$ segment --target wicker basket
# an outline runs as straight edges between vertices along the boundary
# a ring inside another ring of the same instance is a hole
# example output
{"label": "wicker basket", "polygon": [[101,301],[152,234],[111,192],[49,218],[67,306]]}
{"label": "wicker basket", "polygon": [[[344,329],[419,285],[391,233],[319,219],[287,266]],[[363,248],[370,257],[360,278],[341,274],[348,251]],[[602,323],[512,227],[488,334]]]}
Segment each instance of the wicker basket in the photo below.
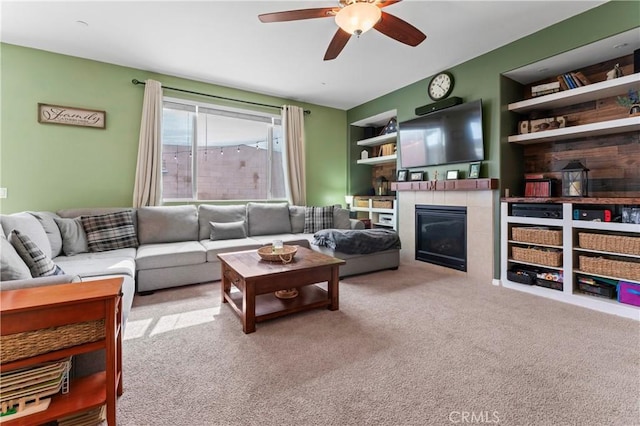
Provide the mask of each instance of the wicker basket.
{"label": "wicker basket", "polygon": [[356,198],[355,200],[354,198],[354,203],[355,207],[365,207],[365,208],[369,207],[369,199],[364,199]]}
{"label": "wicker basket", "polygon": [[282,263],[290,263],[293,259],[297,251],[297,246],[284,245],[281,251],[275,252],[271,244],[258,249],[258,253],[261,258],[266,261]]}
{"label": "wicker basket", "polygon": [[621,278],[633,280],[640,280],[640,263],[615,260],[599,257],[581,256],[579,258],[579,269],[583,272],[592,273],[601,275]]}
{"label": "wicker basket", "polygon": [[528,248],[513,246],[511,247],[512,253],[512,257],[514,260],[549,266],[557,267],[562,265],[562,251],[558,250],[545,250],[533,248]]}
{"label": "wicker basket", "polygon": [[534,227],[514,227],[512,230],[512,237],[514,241],[525,242],[533,244],[540,244],[560,246],[562,245],[562,230],[553,230]]}
{"label": "wicker basket", "polygon": [[373,200],[372,203],[372,207],[375,208],[379,208],[390,209],[394,206],[393,205],[391,200]]}
{"label": "wicker basket", "polygon": [[55,327],[0,336],[0,363],[4,364],[10,362],[43,354],[54,351],[100,340],[105,337],[105,330],[104,319],[101,320],[78,323]]}
{"label": "wicker basket", "polygon": [[580,248],[616,253],[630,254],[635,255],[640,255],[640,237],[616,235],[609,235],[593,233],[580,232],[578,235]]}

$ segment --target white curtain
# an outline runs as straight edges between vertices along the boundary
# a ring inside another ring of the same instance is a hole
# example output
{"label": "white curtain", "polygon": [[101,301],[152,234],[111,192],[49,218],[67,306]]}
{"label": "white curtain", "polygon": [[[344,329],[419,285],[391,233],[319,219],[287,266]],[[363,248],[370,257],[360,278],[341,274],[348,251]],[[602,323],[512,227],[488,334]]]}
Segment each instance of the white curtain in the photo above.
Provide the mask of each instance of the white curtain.
{"label": "white curtain", "polygon": [[133,197],[133,207],[152,206],[161,204],[161,186],[162,172],[161,143],[162,103],[162,87],[160,81],[146,80],[139,140],[138,154]]}
{"label": "white curtain", "polygon": [[291,204],[303,206],[306,205],[305,151],[304,130],[304,110],[300,107],[286,105],[282,107],[282,120],[283,130],[286,141],[286,158],[288,182],[288,197]]}

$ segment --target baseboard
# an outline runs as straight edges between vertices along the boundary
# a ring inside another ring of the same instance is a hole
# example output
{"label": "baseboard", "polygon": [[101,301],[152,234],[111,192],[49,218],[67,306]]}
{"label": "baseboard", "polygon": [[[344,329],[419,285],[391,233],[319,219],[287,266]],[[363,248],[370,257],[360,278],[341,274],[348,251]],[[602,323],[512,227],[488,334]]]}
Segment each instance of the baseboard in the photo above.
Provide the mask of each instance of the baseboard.
{"label": "baseboard", "polygon": [[497,286],[501,286],[501,281],[498,279],[493,279],[492,281],[492,285]]}

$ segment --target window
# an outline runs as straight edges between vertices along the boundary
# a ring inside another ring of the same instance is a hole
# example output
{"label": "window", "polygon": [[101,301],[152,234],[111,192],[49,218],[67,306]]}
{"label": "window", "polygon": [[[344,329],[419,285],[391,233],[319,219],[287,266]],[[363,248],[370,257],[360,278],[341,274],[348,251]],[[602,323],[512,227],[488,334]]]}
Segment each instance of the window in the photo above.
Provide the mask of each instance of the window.
{"label": "window", "polygon": [[163,105],[162,152],[163,200],[261,200],[286,199],[286,191],[284,155],[284,143],[280,116],[262,114],[251,111],[233,110],[211,105],[165,98]]}

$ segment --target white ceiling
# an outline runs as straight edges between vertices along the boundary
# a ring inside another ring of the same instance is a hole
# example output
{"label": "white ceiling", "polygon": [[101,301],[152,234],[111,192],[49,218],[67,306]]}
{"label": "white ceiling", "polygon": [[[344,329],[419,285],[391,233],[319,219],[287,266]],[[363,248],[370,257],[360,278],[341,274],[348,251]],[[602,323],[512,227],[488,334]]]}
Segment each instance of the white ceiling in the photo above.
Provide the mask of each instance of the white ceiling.
{"label": "white ceiling", "polygon": [[417,47],[409,47],[372,30],[359,38],[353,37],[336,60],[322,61],[327,47],[337,28],[333,18],[264,24],[257,19],[258,14],[286,10],[336,6],[338,1],[118,1],[11,1],[1,0],[1,42],[51,51],[285,98],[343,109],[348,109],[461,63],[541,29],[604,3],[602,0],[575,1],[438,1],[408,0],[386,7],[385,11],[411,23],[427,35],[427,39]]}

